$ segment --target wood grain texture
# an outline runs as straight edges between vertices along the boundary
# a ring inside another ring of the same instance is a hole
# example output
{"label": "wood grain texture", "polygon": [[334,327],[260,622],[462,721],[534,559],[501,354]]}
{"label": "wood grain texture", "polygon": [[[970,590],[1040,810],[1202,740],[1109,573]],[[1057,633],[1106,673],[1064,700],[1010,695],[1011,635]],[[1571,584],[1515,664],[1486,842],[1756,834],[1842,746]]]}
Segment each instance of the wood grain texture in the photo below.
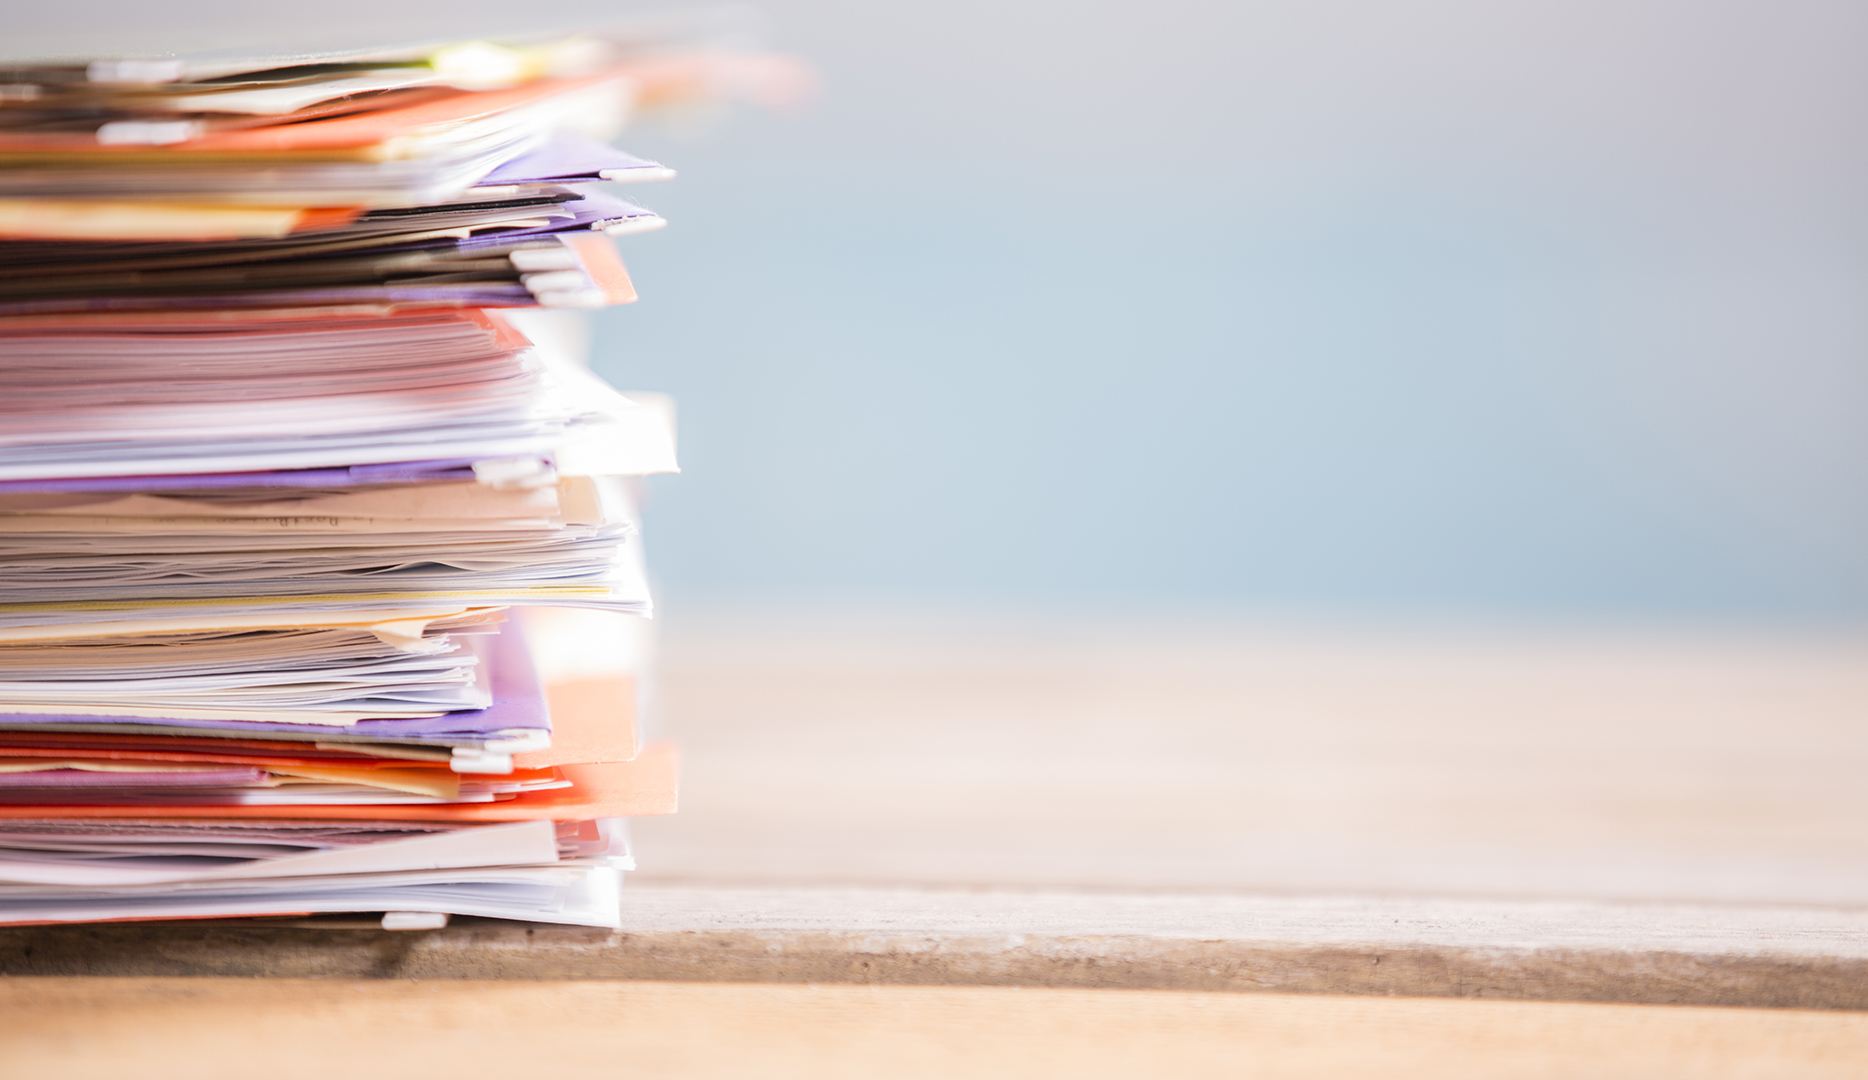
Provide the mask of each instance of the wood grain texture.
{"label": "wood grain texture", "polygon": [[0,929],[0,973],[9,976],[202,976],[467,979],[522,978],[1116,988],[1868,1009],[1868,913],[1853,910],[1585,903],[898,890],[647,887],[626,890],[624,932],[461,919],[445,930],[419,933],[251,923],[133,924]]}
{"label": "wood grain texture", "polygon": [[113,979],[0,981],[0,1074],[78,1079],[252,1077],[293,1080],[560,1075],[711,1078],[1204,1077],[1539,1080],[1571,1076],[1605,1080],[1683,1076],[1717,1080],[1858,1077],[1868,1065],[1868,1015],[1852,1013],[1280,995],[1206,995],[1157,991],[587,982],[394,982]]}
{"label": "wood grain texture", "polygon": [[623,934],[470,920],[431,935],[216,924],[0,930],[0,971],[10,975],[553,978],[1087,987],[1868,1009],[1868,664],[1862,638],[1675,634],[1382,631],[1094,620],[1078,624],[739,615],[676,622],[666,647],[660,706],[687,751],[681,814],[639,823],[640,874],[631,876]]}
{"label": "wood grain texture", "polygon": [[888,614],[685,614],[677,605],[668,622],[659,695],[669,730],[686,748],[681,814],[638,829],[642,879],[684,883],[855,884],[1434,895],[1840,905],[1868,903],[1868,638],[1840,635],[1318,627],[1127,619],[1103,611],[1072,622]]}

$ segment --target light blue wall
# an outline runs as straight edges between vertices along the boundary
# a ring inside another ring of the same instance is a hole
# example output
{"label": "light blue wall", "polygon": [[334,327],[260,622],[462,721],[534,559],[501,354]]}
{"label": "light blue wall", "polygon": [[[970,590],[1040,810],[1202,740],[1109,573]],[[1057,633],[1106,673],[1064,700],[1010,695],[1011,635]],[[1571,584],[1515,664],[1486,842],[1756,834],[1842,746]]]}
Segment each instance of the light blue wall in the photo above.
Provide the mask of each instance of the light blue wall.
{"label": "light blue wall", "polygon": [[[651,552],[670,598],[980,599],[1015,604],[1238,604],[1378,610],[1868,618],[1868,7],[1854,1],[1466,0],[1076,0],[766,0],[773,40],[815,59],[828,82],[818,107],[792,120],[738,114],[696,142],[645,131],[628,142],[683,169],[678,182],[642,194],[675,225],[626,244],[644,301],[601,317],[601,367],[620,383],[681,397],[686,475],[657,485]],[[445,35],[634,15],[647,6],[575,0],[529,9],[504,0],[328,0],[313,6],[239,0],[75,0],[8,11],[0,51],[236,46],[262,41]]]}
{"label": "light blue wall", "polygon": [[656,484],[649,552],[672,599],[770,597],[1294,606],[1357,610],[1859,619],[1868,615],[1868,7],[1844,3],[1161,2],[880,4],[855,0],[782,0],[767,4],[776,43],[811,56],[827,78],[818,106],[793,119],[739,114],[697,140],[646,132],[624,142],[682,169],[679,181],[640,194],[675,224],[625,246],[643,301],[600,316],[599,365],[617,383],[679,396],[686,474]]}

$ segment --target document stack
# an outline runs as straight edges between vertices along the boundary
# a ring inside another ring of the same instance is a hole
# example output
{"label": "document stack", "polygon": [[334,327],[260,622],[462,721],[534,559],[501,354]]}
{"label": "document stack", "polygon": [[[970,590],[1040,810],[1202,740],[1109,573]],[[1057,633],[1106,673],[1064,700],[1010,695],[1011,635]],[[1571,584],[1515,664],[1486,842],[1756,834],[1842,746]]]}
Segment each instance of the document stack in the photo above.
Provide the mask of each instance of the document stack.
{"label": "document stack", "polygon": [[694,60],[599,35],[318,55],[67,61],[18,66],[0,76],[0,924],[380,912],[385,926],[434,926],[452,913],[613,927],[628,855],[620,818],[674,810],[674,760],[666,747],[638,745],[621,622],[650,613],[627,478],[675,468],[666,412],[618,393],[554,347],[556,313],[635,299],[612,238],[662,224],[612,186],[672,174],[605,143],[632,105],[702,89]]}

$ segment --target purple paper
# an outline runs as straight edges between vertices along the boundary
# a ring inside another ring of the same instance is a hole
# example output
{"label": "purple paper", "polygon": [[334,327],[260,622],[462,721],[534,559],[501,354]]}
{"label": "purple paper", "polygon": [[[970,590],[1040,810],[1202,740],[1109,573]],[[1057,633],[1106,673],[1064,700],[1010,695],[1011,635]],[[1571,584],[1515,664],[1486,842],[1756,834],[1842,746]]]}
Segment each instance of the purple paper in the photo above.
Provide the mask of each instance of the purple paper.
{"label": "purple paper", "polygon": [[342,467],[252,472],[0,480],[0,493],[69,493],[156,492],[242,488],[317,489],[470,480],[475,478],[470,458],[449,460],[402,462]]}
{"label": "purple paper", "polygon": [[488,680],[493,703],[485,709],[453,712],[434,717],[373,719],[342,727],[246,721],[228,721],[181,718],[107,716],[79,713],[49,714],[0,714],[0,730],[43,725],[129,726],[174,729],[176,735],[219,733],[237,737],[250,737],[268,732],[321,735],[367,736],[400,741],[408,740],[441,742],[482,741],[508,729],[537,729],[549,731],[551,727],[543,689],[521,631],[515,623],[504,623],[497,634],[486,634],[488,646],[480,669]]}
{"label": "purple paper", "polygon": [[489,230],[450,242],[462,250],[511,244],[531,238],[540,238],[558,233],[590,229],[609,222],[658,217],[654,212],[622,198],[603,192],[592,191],[578,199],[561,204],[563,208],[572,211],[575,216],[555,220],[545,225],[522,228]]}
{"label": "purple paper", "polygon": [[45,299],[0,302],[0,314],[20,315],[162,310],[199,310],[396,303],[458,307],[511,307],[536,306],[536,301],[525,287],[516,281],[509,284],[497,282],[475,282],[421,286],[369,285],[180,296],[160,295]]}
{"label": "purple paper", "polygon": [[561,135],[541,147],[505,162],[479,181],[477,187],[527,183],[567,183],[602,179],[602,173],[641,170],[663,171],[664,167],[655,162],[639,158],[594,140],[573,135]]}
{"label": "purple paper", "polygon": [[[460,307],[536,307],[536,297],[519,281],[485,280],[423,284],[419,278],[407,284],[392,282],[336,286],[261,288],[221,294],[92,296],[0,301],[0,314],[29,315],[130,311],[368,304],[402,304]],[[651,210],[606,192],[592,190],[559,205],[571,214],[539,226],[485,230],[464,238],[450,238],[384,245],[370,250],[379,255],[402,251],[471,250],[522,243],[564,232],[591,229],[607,223],[659,217]],[[287,265],[299,260],[284,254],[270,264]]]}

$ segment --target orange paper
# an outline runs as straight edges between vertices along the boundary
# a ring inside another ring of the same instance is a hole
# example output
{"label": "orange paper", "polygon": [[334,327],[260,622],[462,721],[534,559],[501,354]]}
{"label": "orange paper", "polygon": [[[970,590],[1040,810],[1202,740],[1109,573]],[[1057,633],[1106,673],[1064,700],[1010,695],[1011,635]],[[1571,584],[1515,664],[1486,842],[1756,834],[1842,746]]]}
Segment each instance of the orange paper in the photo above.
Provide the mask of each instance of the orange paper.
{"label": "orange paper", "polygon": [[636,756],[635,687],[630,677],[570,680],[546,685],[547,702],[552,721],[551,746],[544,750],[514,755],[515,767],[533,769],[575,764],[604,764],[630,761]]}
{"label": "orange paper", "polygon": [[438,131],[564,94],[615,82],[622,89],[620,74],[614,71],[578,79],[550,79],[511,89],[491,91],[459,91],[415,103],[323,119],[211,132],[170,146],[100,145],[92,133],[35,133],[7,132],[0,135],[0,161],[23,164],[46,158],[69,159],[81,156],[86,164],[109,161],[126,164],[206,162],[287,155],[299,160],[378,160],[393,157],[394,139]]}
{"label": "orange paper", "polygon": [[596,765],[566,765],[560,771],[573,787],[521,794],[505,802],[418,806],[353,805],[280,807],[274,806],[0,805],[0,819],[93,819],[97,818],[299,820],[412,820],[468,823],[537,820],[569,821],[605,817],[667,815],[676,811],[679,764],[677,751],[670,744],[652,744],[633,762]]}

